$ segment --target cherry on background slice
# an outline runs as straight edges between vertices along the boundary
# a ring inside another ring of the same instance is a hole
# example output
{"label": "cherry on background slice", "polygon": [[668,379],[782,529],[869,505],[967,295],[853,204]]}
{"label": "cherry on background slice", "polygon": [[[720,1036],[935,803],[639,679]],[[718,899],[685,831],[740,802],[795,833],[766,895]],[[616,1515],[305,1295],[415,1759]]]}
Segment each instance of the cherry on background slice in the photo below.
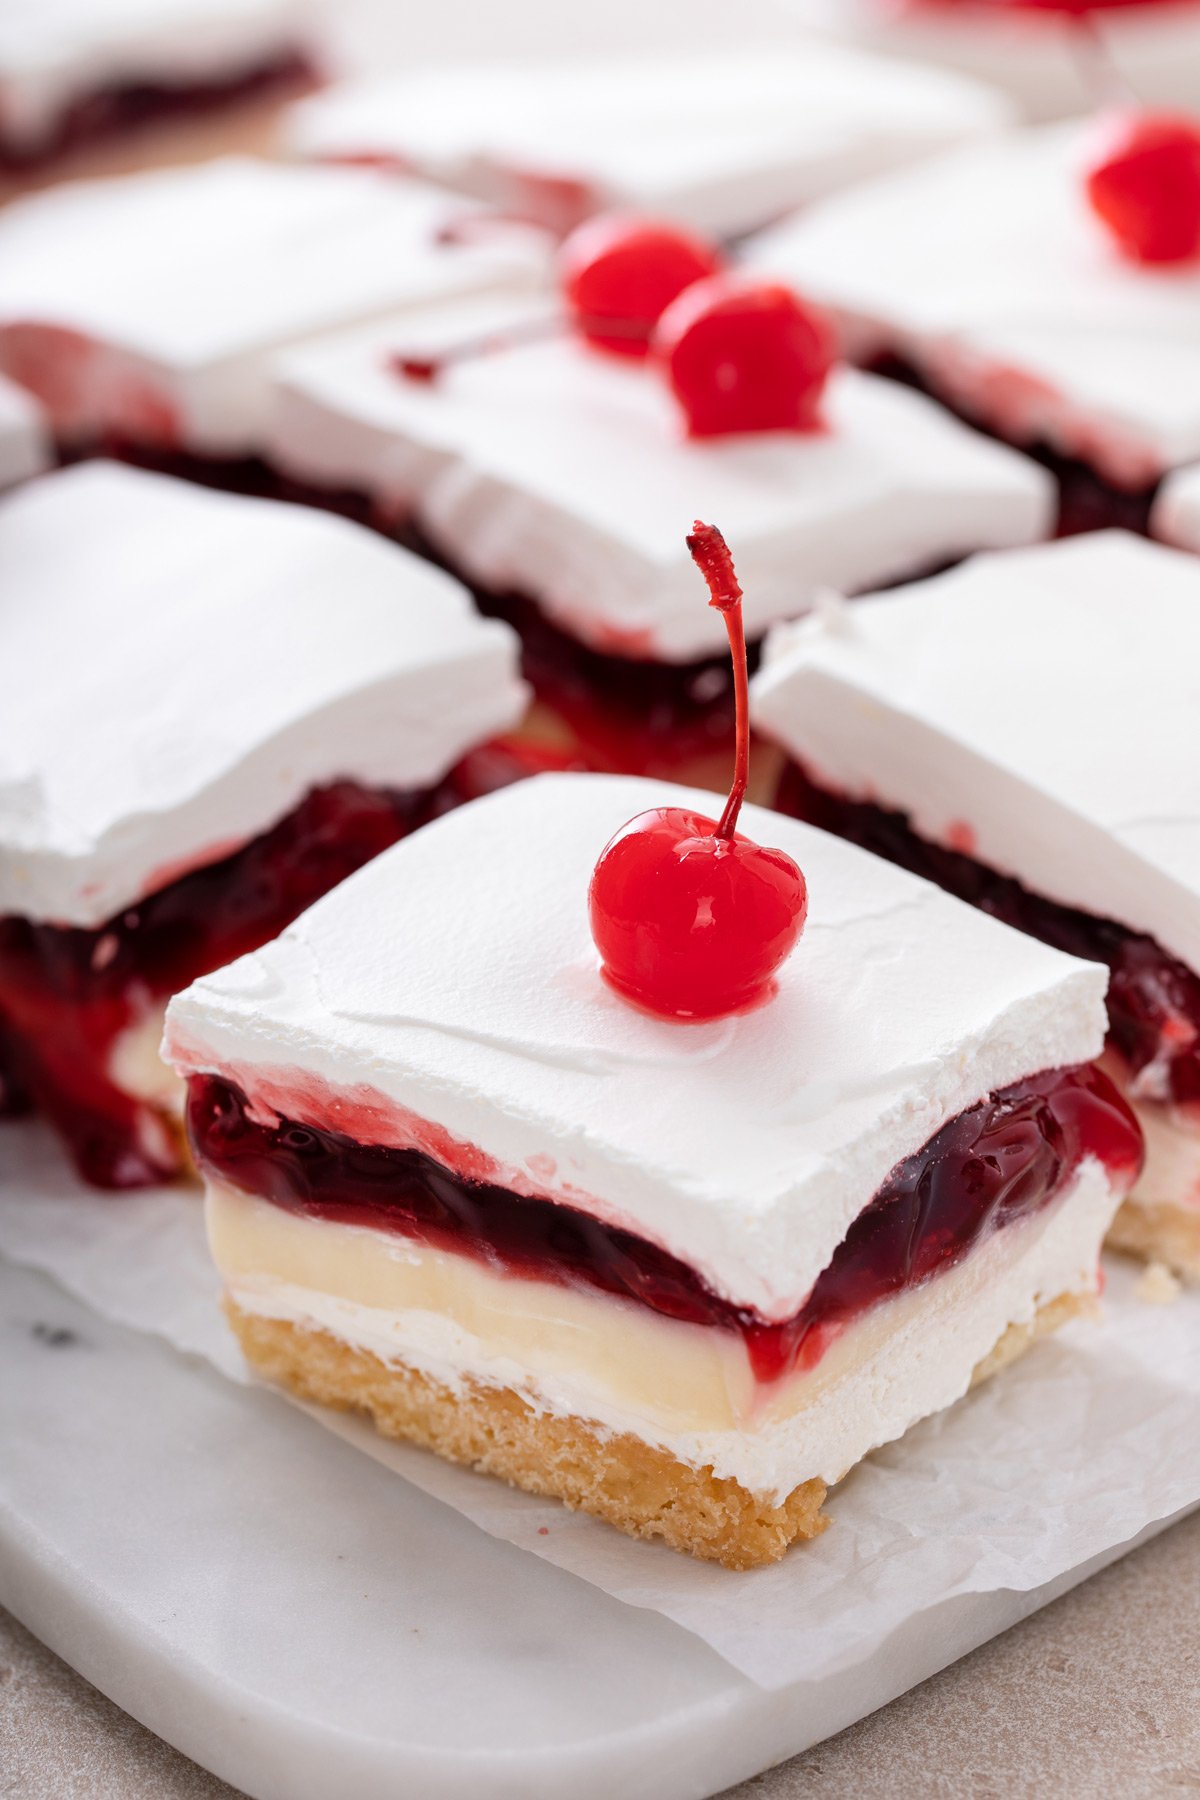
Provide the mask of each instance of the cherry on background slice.
{"label": "cherry on background slice", "polygon": [[654,327],[666,307],[686,288],[722,268],[721,251],[704,239],[679,227],[630,215],[601,215],[584,223],[568,236],[558,252],[558,274],[563,297],[574,328],[591,344],[617,354],[644,358]]}
{"label": "cherry on background slice", "polygon": [[1121,113],[1109,121],[1086,175],[1087,194],[1092,207],[1128,259],[1145,264],[1168,264],[1189,261],[1200,255],[1200,124],[1184,116],[1150,113]]}
{"label": "cherry on background slice", "polygon": [[685,415],[690,437],[777,430],[806,431],[819,427],[819,404],[836,351],[834,332],[826,318],[786,287],[733,274],[713,276],[688,288],[662,313],[650,351],[661,365]]}
{"label": "cherry on background slice", "polygon": [[763,847],[735,831],[747,784],[749,759],[746,654],[739,587],[725,540],[715,528],[697,522],[687,545],[710,587],[710,602],[724,615],[733,654],[737,708],[737,752],[731,794],[719,821],[677,806],[655,809],[633,818],[609,842],[596,865],[589,888],[590,927],[608,980],[622,994],[658,1016],[675,1019],[712,1019],[745,1009],[769,995],[773,976],[798,941],[807,913],[807,887],[800,869],[784,851]]}

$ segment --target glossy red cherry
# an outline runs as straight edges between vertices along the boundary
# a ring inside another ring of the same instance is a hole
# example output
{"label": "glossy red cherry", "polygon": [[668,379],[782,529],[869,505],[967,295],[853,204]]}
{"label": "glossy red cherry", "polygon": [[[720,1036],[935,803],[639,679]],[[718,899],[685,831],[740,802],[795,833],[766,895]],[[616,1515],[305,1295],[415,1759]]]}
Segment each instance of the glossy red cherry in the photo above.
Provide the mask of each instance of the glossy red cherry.
{"label": "glossy red cherry", "polygon": [[660,1017],[701,1020],[724,1016],[754,1004],[768,995],[773,977],[800,937],[807,913],[807,887],[800,869],[785,852],[758,845],[735,830],[748,779],[749,753],[746,652],[739,588],[725,541],[715,528],[697,522],[687,544],[709,585],[711,601],[724,615],[733,653],[738,716],[735,770],[730,796],[718,822],[684,808],[659,808],[633,818],[609,842],[595,867],[588,895],[591,927],[607,979],[624,995]]}
{"label": "glossy red cherry", "polygon": [[1111,121],[1087,173],[1087,192],[1091,205],[1129,259],[1146,264],[1167,264],[1191,260],[1200,255],[1200,125],[1187,117],[1145,113],[1121,114]]}
{"label": "glossy red cherry", "polygon": [[678,227],[633,216],[613,214],[589,219],[566,238],[558,253],[558,273],[563,296],[574,326],[592,344],[618,354],[644,358],[654,326],[667,306],[688,286],[715,273],[722,265],[721,253],[706,240]]}
{"label": "glossy red cherry", "polygon": [[827,319],[785,286],[733,274],[714,276],[685,290],[664,312],[652,341],[652,355],[661,363],[687,420],[689,436],[697,437],[776,430],[810,430],[819,424],[819,404],[835,354],[835,338]]}

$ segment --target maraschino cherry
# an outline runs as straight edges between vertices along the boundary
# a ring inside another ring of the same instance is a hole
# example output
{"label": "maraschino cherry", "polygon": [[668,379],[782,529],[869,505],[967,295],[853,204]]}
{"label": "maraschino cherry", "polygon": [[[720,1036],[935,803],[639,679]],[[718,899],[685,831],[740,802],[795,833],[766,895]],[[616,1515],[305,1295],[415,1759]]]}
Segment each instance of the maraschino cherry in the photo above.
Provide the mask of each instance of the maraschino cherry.
{"label": "maraschino cherry", "polygon": [[704,437],[747,432],[812,430],[819,424],[819,405],[836,351],[834,332],[825,318],[785,286],[734,275],[716,275],[687,287],[663,312],[652,340],[651,354],[662,366],[685,416],[690,437]]}
{"label": "maraschino cherry", "polygon": [[588,892],[591,929],[607,979],[620,993],[651,1013],[671,1019],[709,1020],[746,1009],[769,995],[773,977],[801,935],[807,914],[807,887],[801,870],[783,851],[762,847],[735,831],[747,785],[749,762],[748,677],[740,589],[726,542],[716,528],[697,521],[686,542],[710,589],[710,603],[724,615],[733,657],[737,711],[737,744],[733,787],[719,821],[681,807],[658,808],[633,818],[611,839],[596,865]]}
{"label": "maraschino cherry", "polygon": [[1131,112],[1118,114],[1110,123],[1087,173],[1087,190],[1090,203],[1126,257],[1142,264],[1169,264],[1192,260],[1200,254],[1200,124],[1186,116]]}
{"label": "maraschino cherry", "polygon": [[557,269],[563,295],[574,328],[590,343],[614,353],[638,357],[647,355],[651,333],[667,306],[685,289],[722,268],[723,259],[716,246],[684,229],[631,215],[610,214],[587,220],[568,236],[558,252]]}

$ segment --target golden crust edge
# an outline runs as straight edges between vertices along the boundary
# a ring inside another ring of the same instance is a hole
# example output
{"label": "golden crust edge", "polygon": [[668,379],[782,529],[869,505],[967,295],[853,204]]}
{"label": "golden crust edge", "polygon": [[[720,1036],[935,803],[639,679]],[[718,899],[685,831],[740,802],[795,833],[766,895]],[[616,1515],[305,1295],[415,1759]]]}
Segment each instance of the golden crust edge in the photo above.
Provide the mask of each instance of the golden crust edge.
{"label": "golden crust edge", "polygon": [[[830,1522],[822,1510],[828,1487],[818,1478],[803,1482],[778,1506],[731,1479],[692,1466],[630,1434],[607,1434],[579,1417],[539,1413],[515,1392],[467,1380],[455,1391],[403,1362],[386,1362],[317,1328],[246,1312],[227,1296],[224,1308],[246,1358],[258,1372],[300,1399],[368,1416],[382,1435],[407,1441],[530,1493],[557,1499],[571,1509],[586,1511],[634,1538],[659,1540],[677,1551],[739,1571],[779,1561],[793,1543],[818,1537]],[[972,1387],[1012,1362],[1038,1338],[1095,1305],[1090,1295],[1064,1294],[1043,1306],[1028,1324],[1010,1326],[973,1372]]]}

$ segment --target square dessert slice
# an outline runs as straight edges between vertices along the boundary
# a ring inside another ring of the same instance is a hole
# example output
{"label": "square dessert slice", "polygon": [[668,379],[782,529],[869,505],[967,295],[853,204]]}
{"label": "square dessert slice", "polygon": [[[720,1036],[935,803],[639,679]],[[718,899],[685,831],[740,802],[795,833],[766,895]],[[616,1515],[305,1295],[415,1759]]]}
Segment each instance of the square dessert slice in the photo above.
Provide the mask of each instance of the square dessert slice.
{"label": "square dessert slice", "polygon": [[1009,133],[864,185],[758,237],[747,252],[753,265],[788,280],[836,313],[849,352],[859,361],[897,366],[982,426],[1047,455],[1063,479],[1064,530],[1113,524],[1144,530],[1154,485],[1172,468],[1200,457],[1200,266],[1194,260],[1153,267],[1122,256],[1089,206],[1084,170],[1099,138],[1094,121]]}
{"label": "square dessert slice", "polygon": [[51,461],[50,443],[42,410],[34,397],[0,376],[0,489],[4,489],[46,469]]}
{"label": "square dessert slice", "polygon": [[1080,13],[1129,89],[1154,106],[1192,106],[1200,85],[1200,10],[1193,0],[1028,0],[788,0],[805,24],[847,44],[919,59],[992,82],[1012,96],[1029,118],[1046,120],[1076,115],[1094,100],[1095,59],[1081,33]]}
{"label": "square dessert slice", "polygon": [[480,618],[454,579],[350,522],[300,508],[213,492],[100,461],[37,479],[0,502],[0,662],[7,685],[0,734],[0,1088],[10,1108],[25,1097],[56,1125],[82,1174],[99,1186],[135,1186],[180,1169],[179,1088],[156,1054],[168,994],[272,935],[347,873],[470,789],[463,755],[517,721],[525,705],[511,630]]}
{"label": "square dessert slice", "polygon": [[1200,697],[1200,562],[1119,532],[1099,533],[1036,549],[982,557],[947,575],[778,634],[753,693],[755,723],[793,758],[776,803],[893,859],[1010,923],[1109,968],[1109,1059],[1145,1130],[1149,1153],[1144,1178],[1123,1207],[1110,1240],[1200,1277],[1200,764],[1196,752]]}
{"label": "square dessert slice", "polygon": [[512,226],[455,239],[453,224],[467,207],[478,224],[478,208],[435,189],[362,170],[284,166],[229,156],[197,166],[61,186],[8,207],[0,221],[0,370],[41,397],[58,436],[73,447],[104,446],[164,458],[241,459],[261,450],[269,359],[279,348],[404,307],[535,279],[544,255],[534,233]]}
{"label": "square dessert slice", "polygon": [[300,0],[44,0],[39,3],[7,5],[0,16],[0,167],[24,168],[62,151],[156,116],[196,110],[226,100],[310,82],[319,66],[311,12]]}
{"label": "square dessert slice", "polygon": [[[524,637],[526,675],[605,766],[641,770],[724,745],[731,729],[732,700],[721,618],[695,602],[695,577],[681,534],[697,511],[718,517],[739,549],[750,638],[758,640],[771,622],[801,613],[825,585],[852,590],[928,572],[979,548],[1034,541],[1051,527],[1052,485],[1038,466],[972,433],[921,396],[846,367],[830,376],[819,428],[688,439],[666,381],[643,361],[603,354],[566,332],[522,340],[531,315],[521,302],[478,301],[435,315],[413,315],[280,358],[270,454],[274,466],[318,496],[367,495],[381,518],[428,547],[473,586],[484,609],[511,617]],[[495,352],[447,364],[432,383],[404,377],[396,359],[474,340],[493,343]]]}
{"label": "square dessert slice", "polygon": [[1006,104],[992,89],[937,70],[893,63],[831,46],[808,44],[802,49],[775,45],[531,68],[459,67],[350,83],[298,105],[291,112],[290,145],[301,156],[388,166],[447,184],[563,233],[594,212],[620,208],[675,220],[719,236],[737,235],[847,183],[996,127],[1010,116]]}
{"label": "square dessert slice", "polygon": [[973,1380],[1094,1294],[1100,1240],[1141,1156],[1137,1128],[1109,1080],[1088,1064],[1104,1041],[1103,971],[1027,939],[838,839],[751,807],[743,831],[801,863],[811,898],[806,933],[762,1004],[713,1021],[652,1017],[605,982],[588,929],[588,882],[606,838],[643,807],[712,808],[713,795],[628,777],[549,774],[458,809],[366,867],[267,946],[177,995],[168,1010],[165,1054],[188,1080],[190,1141],[207,1181],[209,1231],[232,1322],[253,1365],[307,1398],[368,1412],[382,1430],[593,1513],[623,1529],[738,1568],[766,1562],[823,1528],[822,1497],[865,1453],[963,1395]]}

